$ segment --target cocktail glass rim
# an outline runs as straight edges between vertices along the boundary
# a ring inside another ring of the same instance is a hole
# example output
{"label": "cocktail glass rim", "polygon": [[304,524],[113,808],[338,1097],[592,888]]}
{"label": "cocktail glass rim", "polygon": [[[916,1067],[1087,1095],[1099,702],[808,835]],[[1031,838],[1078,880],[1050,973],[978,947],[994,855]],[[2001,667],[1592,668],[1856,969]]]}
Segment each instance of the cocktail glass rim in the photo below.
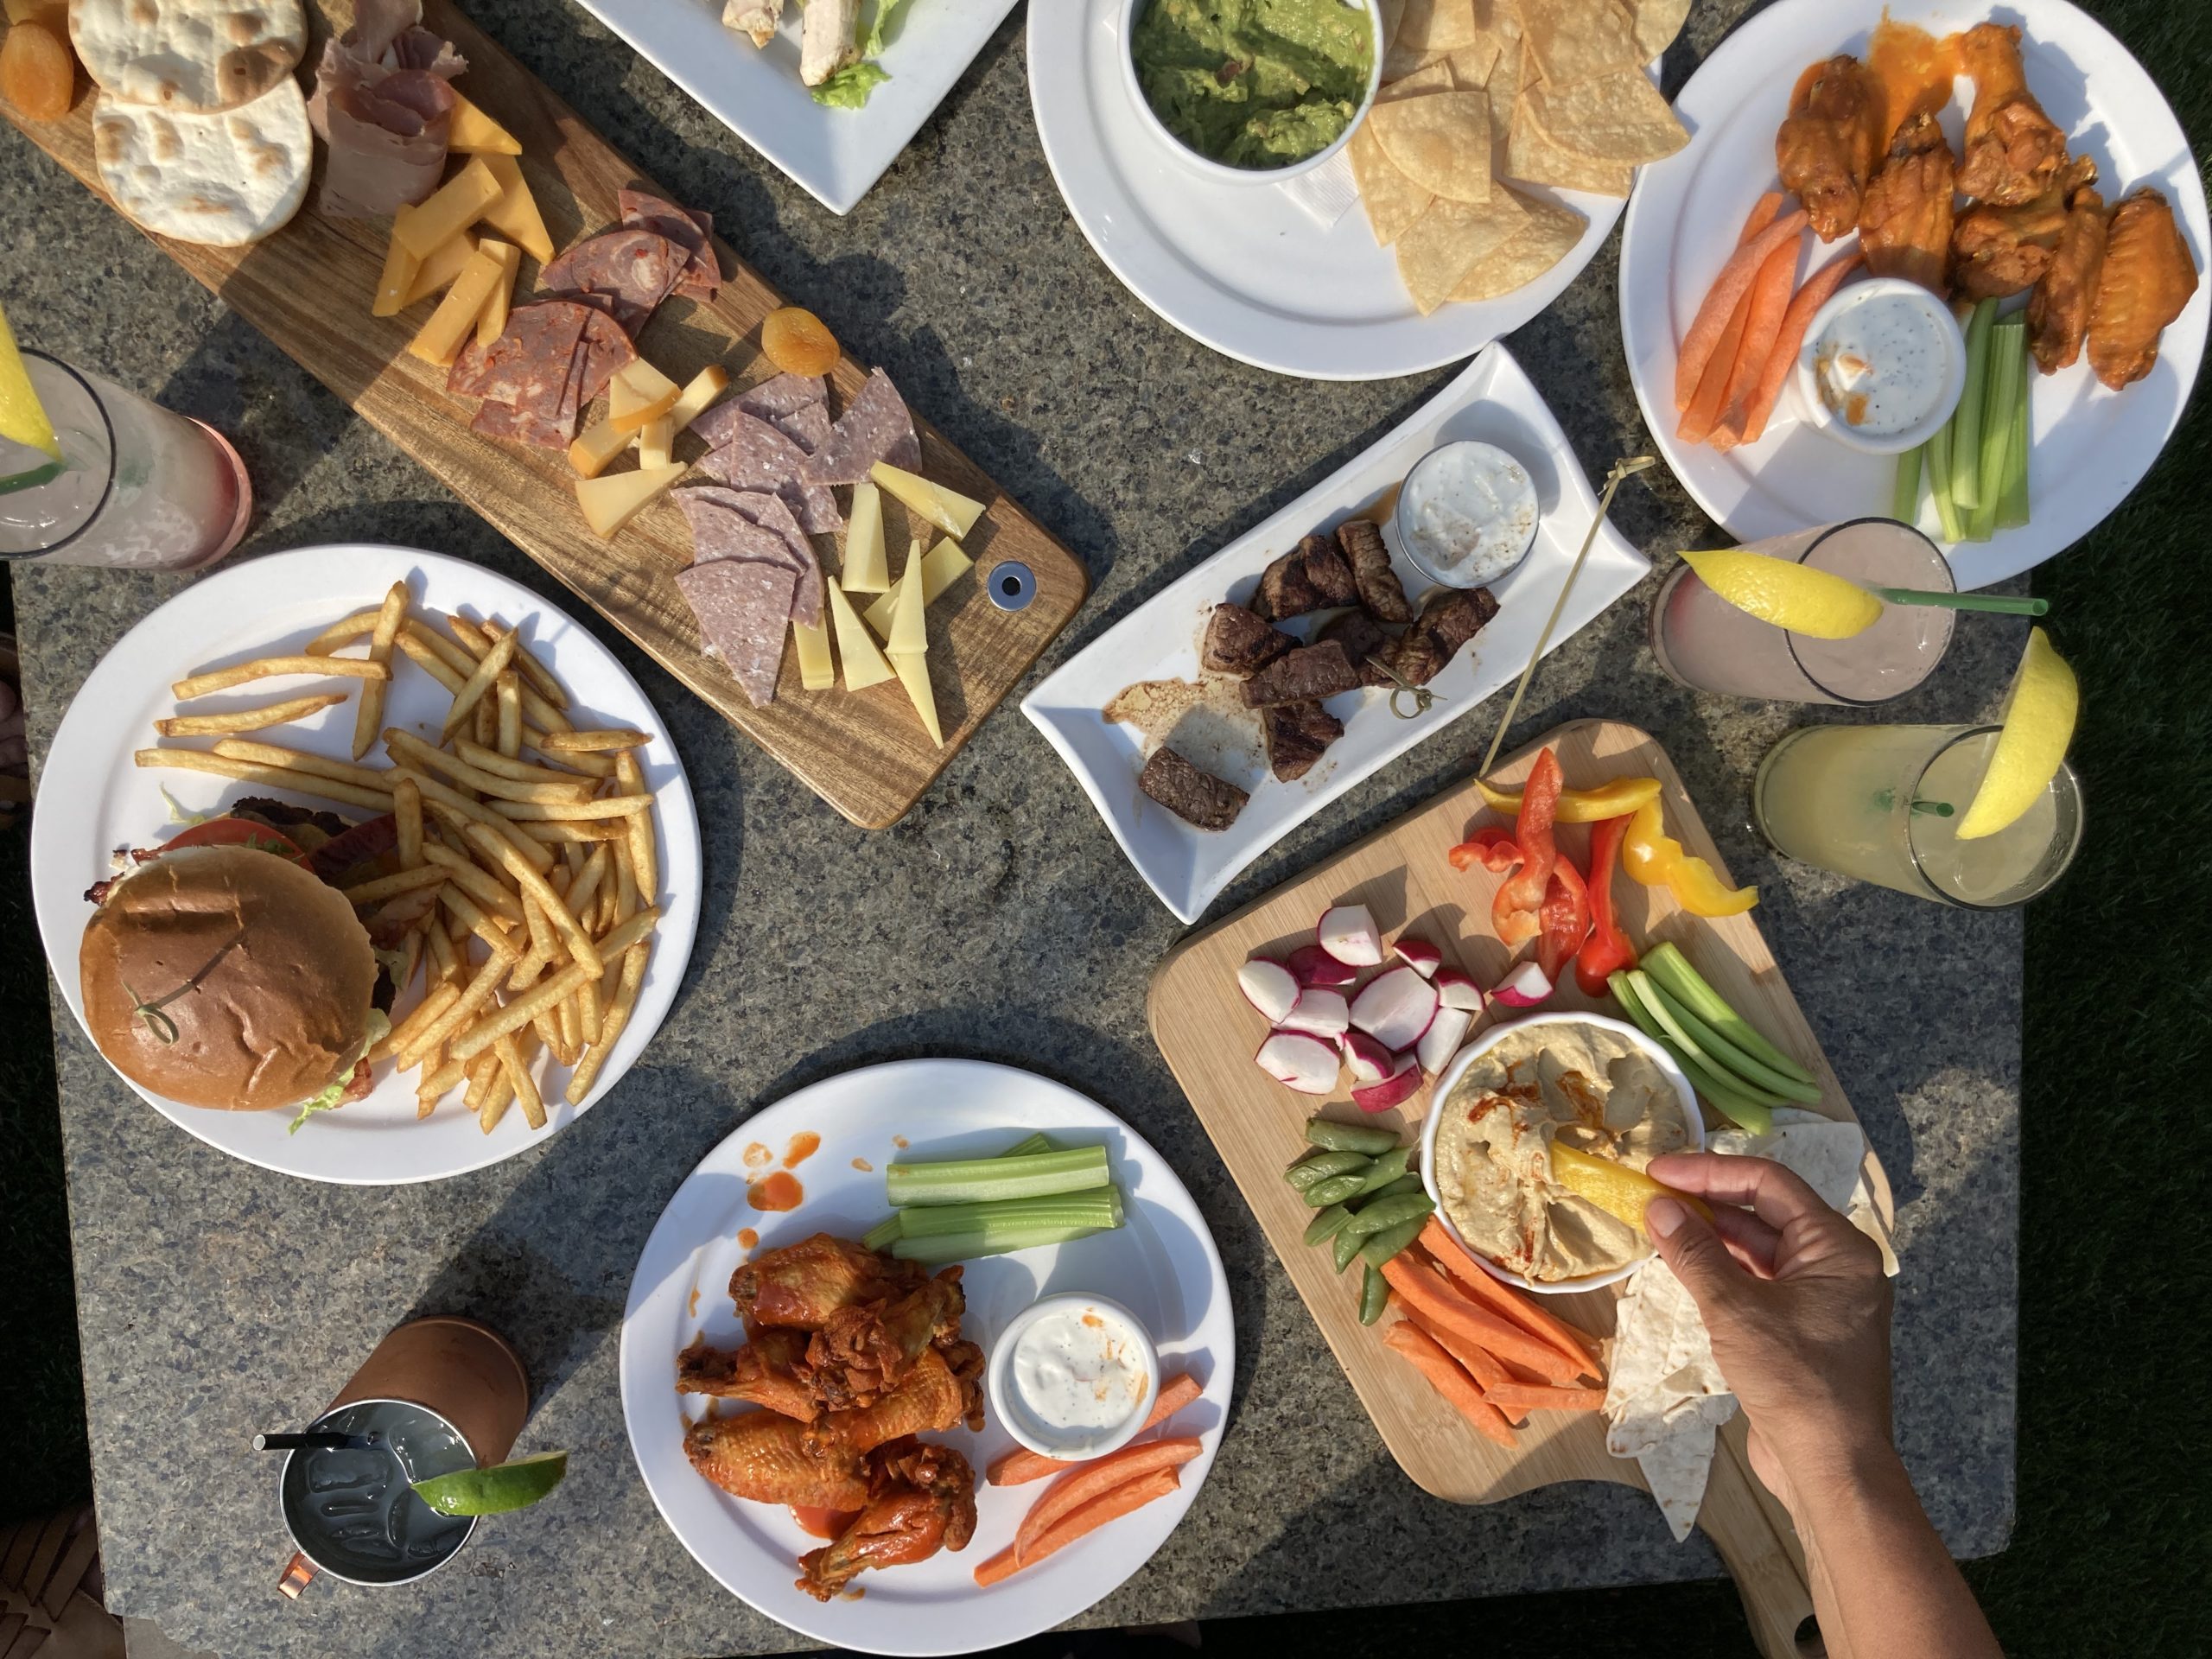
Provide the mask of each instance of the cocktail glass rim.
{"label": "cocktail glass rim", "polygon": [[[416,1583],[442,1568],[461,1552],[472,1537],[481,1516],[455,1517],[467,1519],[467,1528],[451,1548],[420,1572],[404,1578],[361,1580],[330,1566],[301,1539],[286,1499],[286,1484],[293,1461],[314,1447],[289,1452],[278,1473],[278,1507],[281,1518],[297,1551],[321,1573],[346,1583],[376,1590]],[[347,1401],[326,1409],[308,1426],[310,1433],[320,1429],[340,1414],[359,1407],[397,1405],[421,1411],[435,1419],[459,1440],[474,1465],[477,1454],[461,1429],[440,1412],[421,1402],[391,1396],[377,1396]]]}
{"label": "cocktail glass rim", "polygon": [[[1906,851],[1914,873],[1931,896],[1958,907],[1985,911],[2005,910],[2024,904],[2049,891],[2067,873],[2082,842],[2084,826],[2080,779],[2069,763],[2063,760],[2052,782],[2065,779],[2065,792],[2071,796],[2075,805],[2072,839],[2056,866],[2041,883],[2019,896],[1991,902],[1964,899],[1942,888],[1926,871],[1916,838],[1916,827],[1923,821],[1919,815],[1908,813],[1905,835]],[[1937,762],[1953,748],[1971,740],[1999,733],[2002,728],[1991,724],[1965,726],[1936,747],[1916,772],[1911,799],[1919,800],[1922,783]],[[1944,820],[1932,817],[1926,820],[1931,826]]]}
{"label": "cocktail glass rim", "polygon": [[21,353],[27,358],[37,358],[77,382],[99,416],[106,440],[106,463],[99,496],[79,524],[61,539],[35,551],[0,555],[0,558],[33,560],[51,557],[86,534],[99,519],[113,491],[117,468],[117,442],[113,423],[100,396],[79,370],[48,352],[25,346]]}
{"label": "cocktail glass rim", "polygon": [[[1943,614],[1953,619],[1940,649],[1920,677],[1912,685],[1876,698],[1852,697],[1827,685],[1808,668],[1798,652],[1798,636],[1793,630],[1783,629],[1785,646],[1793,663],[1811,685],[1844,707],[1876,708],[1917,690],[1939,666],[1955,630],[1955,616],[1947,610]],[[1883,515],[1866,515],[1826,526],[1802,550],[1795,562],[1802,565],[1831,537],[1858,525],[1879,523],[1894,525],[1920,538],[1936,556],[1936,564],[1942,572],[1945,587],[1936,591],[1956,592],[1955,579],[1939,546],[1916,525]]]}

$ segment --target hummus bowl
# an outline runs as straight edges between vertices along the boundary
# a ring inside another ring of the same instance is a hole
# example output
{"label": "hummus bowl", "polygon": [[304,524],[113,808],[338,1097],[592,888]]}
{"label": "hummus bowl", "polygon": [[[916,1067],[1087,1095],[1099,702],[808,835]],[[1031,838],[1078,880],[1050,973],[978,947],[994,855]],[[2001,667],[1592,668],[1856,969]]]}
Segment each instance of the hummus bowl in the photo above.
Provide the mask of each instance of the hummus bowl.
{"label": "hummus bowl", "polygon": [[[1649,1249],[1585,1273],[1541,1277],[1504,1266],[1462,1224],[1453,1211],[1477,1200],[1457,1178],[1448,1182],[1439,1160],[1440,1135],[1456,1110],[1465,1122],[1465,1103],[1454,1109],[1453,1096],[1475,1069],[1493,1065],[1492,1052],[1505,1045],[1523,1045],[1541,1027],[1564,1027],[1561,1042],[1611,1056],[1605,1096],[1590,1103],[1597,1110],[1632,1085],[1646,1103],[1633,1124],[1618,1134],[1633,1154],[1702,1150],[1706,1141],[1701,1111],[1688,1080],[1669,1056],[1637,1027],[1617,1018],[1577,1010],[1556,1008],[1491,1027],[1461,1051],[1437,1081],[1421,1140],[1421,1177],[1440,1221],[1485,1270],[1502,1281],[1536,1294],[1580,1293],[1617,1284],[1649,1257]],[[1567,1253],[1622,1254],[1626,1224],[1605,1217],[1602,1241],[1579,1240]],[[1561,1222],[1586,1220],[1581,1200],[1523,1192],[1512,1195],[1516,1204],[1540,1205],[1548,1219],[1554,1206],[1569,1206]],[[1455,1159],[1462,1130],[1454,1124],[1445,1156]],[[1508,1167],[1519,1161],[1525,1177],[1526,1154],[1519,1160],[1499,1160]],[[1529,1057],[1539,1061],[1549,1046]],[[1562,1237],[1574,1230],[1561,1225]]]}

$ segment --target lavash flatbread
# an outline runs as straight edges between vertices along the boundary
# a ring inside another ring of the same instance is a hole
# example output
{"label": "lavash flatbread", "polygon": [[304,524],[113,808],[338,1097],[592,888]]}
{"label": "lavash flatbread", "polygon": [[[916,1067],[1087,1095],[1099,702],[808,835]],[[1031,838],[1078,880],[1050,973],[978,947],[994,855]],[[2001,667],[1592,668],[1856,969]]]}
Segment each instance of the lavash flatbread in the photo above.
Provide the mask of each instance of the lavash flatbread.
{"label": "lavash flatbread", "polygon": [[238,109],[213,113],[183,111],[123,100],[103,90],[93,112],[94,152],[103,183],[119,210],[139,226],[157,234],[207,245],[238,245],[259,241],[289,220],[304,200],[312,164],[312,141],[304,99],[296,82],[285,76],[274,89]]}
{"label": "lavash flatbread", "polygon": [[298,66],[306,45],[306,22],[301,0],[74,0],[69,10],[69,31],[78,55],[98,86],[117,98],[176,111],[205,112],[236,109],[264,96]]}

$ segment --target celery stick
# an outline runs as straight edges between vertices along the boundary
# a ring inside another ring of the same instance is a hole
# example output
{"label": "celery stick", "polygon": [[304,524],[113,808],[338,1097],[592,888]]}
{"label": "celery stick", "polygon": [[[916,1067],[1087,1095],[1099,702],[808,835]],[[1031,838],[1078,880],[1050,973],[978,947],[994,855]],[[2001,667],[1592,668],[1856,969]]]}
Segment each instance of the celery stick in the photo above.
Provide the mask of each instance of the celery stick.
{"label": "celery stick", "polygon": [[1764,1065],[1707,1024],[1659,982],[1647,976],[1647,982],[1638,987],[1639,992],[1693,1039],[1710,1058],[1718,1063],[1724,1075],[1764,1092],[1808,1105],[1819,1103],[1822,1091],[1815,1085],[1802,1084]]}
{"label": "celery stick", "polygon": [[1930,491],[1938,517],[1943,542],[1955,545],[1966,538],[1954,500],[1951,455],[1957,416],[1956,412],[1925,446]]}
{"label": "celery stick", "polygon": [[1123,1208],[1119,1187],[1111,1185],[1079,1193],[1001,1202],[915,1207],[901,1212],[901,1237],[914,1239],[976,1231],[988,1235],[1004,1230],[1025,1231],[1040,1228],[1076,1226],[1108,1230],[1122,1225]]}
{"label": "celery stick", "polygon": [[938,1205],[1045,1197],[1107,1185],[1110,1179],[1105,1147],[1092,1146],[1020,1156],[893,1164],[887,1167],[886,1195],[893,1206]]}
{"label": "celery stick", "polygon": [[1976,305],[1967,331],[1967,363],[1964,391],[1952,420],[1951,488],[1953,505],[1962,518],[1979,504],[1979,461],[1991,355],[1991,338],[1998,302],[1986,299]]}
{"label": "celery stick", "polygon": [[1791,1080],[1808,1086],[1817,1081],[1814,1075],[1778,1048],[1744,1019],[1706,982],[1676,945],[1669,940],[1650,947],[1637,965],[1700,1018],[1737,1046]]}
{"label": "celery stick", "polygon": [[935,1267],[992,1255],[1011,1253],[1021,1249],[1067,1243],[1092,1235],[1096,1229],[1079,1227],[1059,1227],[1019,1231],[1008,1230],[990,1236],[978,1231],[918,1239],[899,1239],[890,1249],[896,1258]]}
{"label": "celery stick", "polygon": [[1770,1109],[1731,1084],[1717,1077],[1669,1036],[1637,993],[1625,970],[1611,975],[1608,983],[1634,1023],[1676,1063],[1696,1092],[1737,1124],[1756,1134],[1764,1134],[1772,1127]]}
{"label": "celery stick", "polygon": [[1924,445],[1905,451],[1898,456],[1894,487],[1891,516],[1901,523],[1910,524],[1917,520]]}
{"label": "celery stick", "polygon": [[1988,541],[1996,526],[2006,454],[2010,442],[2011,411],[2015,402],[2024,357],[2025,322],[2009,320],[1995,324],[1991,331],[1987,378],[1977,474],[1977,501],[1970,517],[1969,538],[1976,542]]}
{"label": "celery stick", "polygon": [[1629,980],[1646,1008],[1663,1027],[1668,1039],[1698,1065],[1702,1071],[1745,1096],[1767,1106],[1782,1103],[1782,1097],[1748,1081],[1732,1075],[1725,1063],[1706,1052],[1661,999],[1656,985],[1638,969],[1627,970]]}
{"label": "celery stick", "polygon": [[861,1242],[866,1249],[880,1251],[887,1248],[902,1236],[902,1215],[895,1211],[892,1215],[863,1235]]}
{"label": "celery stick", "polygon": [[2029,394],[2036,375],[2024,367],[2018,392],[2011,412],[2006,469],[1998,518],[1999,528],[2018,528],[2030,522],[2028,491],[2029,423]]}
{"label": "celery stick", "polygon": [[1001,1158],[1026,1156],[1054,1150],[1051,1141],[1040,1132],[1033,1134],[1000,1154]]}

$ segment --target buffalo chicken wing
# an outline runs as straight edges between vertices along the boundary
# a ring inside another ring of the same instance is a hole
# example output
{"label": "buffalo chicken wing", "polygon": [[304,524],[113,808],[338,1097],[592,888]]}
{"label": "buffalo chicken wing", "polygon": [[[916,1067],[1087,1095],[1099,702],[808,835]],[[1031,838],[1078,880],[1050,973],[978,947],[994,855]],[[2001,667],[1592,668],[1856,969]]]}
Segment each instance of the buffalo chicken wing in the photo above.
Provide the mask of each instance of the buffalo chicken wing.
{"label": "buffalo chicken wing", "polygon": [[959,1552],[972,1539],[976,1523],[973,1471],[964,1458],[952,1448],[907,1440],[887,1445],[874,1459],[866,1506],[832,1543],[802,1556],[797,1587],[825,1602],[840,1593],[861,1570],[909,1564],[927,1559],[941,1548]]}
{"label": "buffalo chicken wing", "polygon": [[2145,187],[2126,196],[2113,213],[2090,315],[2088,346],[2090,365],[2100,381],[2115,391],[2146,376],[2156,364],[2158,342],[2164,327],[2179,315],[2199,284],[2198,270],[2177,226],[2171,206],[2158,191]]}
{"label": "buffalo chicken wing", "polygon": [[1936,121],[1925,111],[1910,115],[1898,129],[1881,167],[1864,194],[1859,220],[1861,248],[1871,274],[1904,276],[1945,298],[1948,293],[1945,274],[1952,238],[1955,166],[1953,155]]}
{"label": "buffalo chicken wing", "polygon": [[2029,202],[2012,207],[1978,204],[1959,217],[1952,237],[1950,278],[1955,289],[1963,297],[1975,301],[2007,297],[2038,284],[2050,266],[2069,221],[2069,202],[2074,194],[2095,183],[2095,163],[2085,157],[2069,162],[2053,180],[2050,188]]}
{"label": "buffalo chicken wing", "polygon": [[749,1325],[788,1326],[808,1331],[820,1330],[841,1308],[883,1300],[910,1290],[927,1280],[926,1268],[899,1262],[855,1243],[822,1232],[792,1245],[772,1249],[737,1268],[728,1287],[738,1312]]}
{"label": "buffalo chicken wing", "polygon": [[1790,112],[1777,131],[1777,162],[1784,187],[1799,196],[1812,227],[1822,241],[1832,241],[1859,226],[1862,199],[1883,140],[1878,130],[1885,101],[1883,89],[1863,64],[1850,55],[1840,55],[1808,69],[1794,93]]}
{"label": "buffalo chicken wing", "polygon": [[2106,254],[2108,228],[2102,197],[2086,183],[2070,193],[2066,219],[2049,267],[2035,288],[2027,309],[2030,349],[2041,372],[2048,375],[2075,363],[2082,352]]}
{"label": "buffalo chicken wing", "polygon": [[2027,86],[2019,47],[2021,31],[2018,26],[1982,22],[1966,31],[1960,40],[1961,67],[1974,83],[1974,97],[1966,121],[1958,187],[1966,195],[1998,206],[2021,206],[2048,192],[2066,157],[2066,135],[2048,118]]}
{"label": "buffalo chicken wing", "polygon": [[688,1459],[702,1475],[731,1496],[764,1503],[849,1511],[860,1508],[868,1496],[867,1468],[860,1453],[838,1441],[810,1448],[807,1427],[778,1413],[758,1409],[728,1416],[712,1416],[687,1428],[683,1446]]}

